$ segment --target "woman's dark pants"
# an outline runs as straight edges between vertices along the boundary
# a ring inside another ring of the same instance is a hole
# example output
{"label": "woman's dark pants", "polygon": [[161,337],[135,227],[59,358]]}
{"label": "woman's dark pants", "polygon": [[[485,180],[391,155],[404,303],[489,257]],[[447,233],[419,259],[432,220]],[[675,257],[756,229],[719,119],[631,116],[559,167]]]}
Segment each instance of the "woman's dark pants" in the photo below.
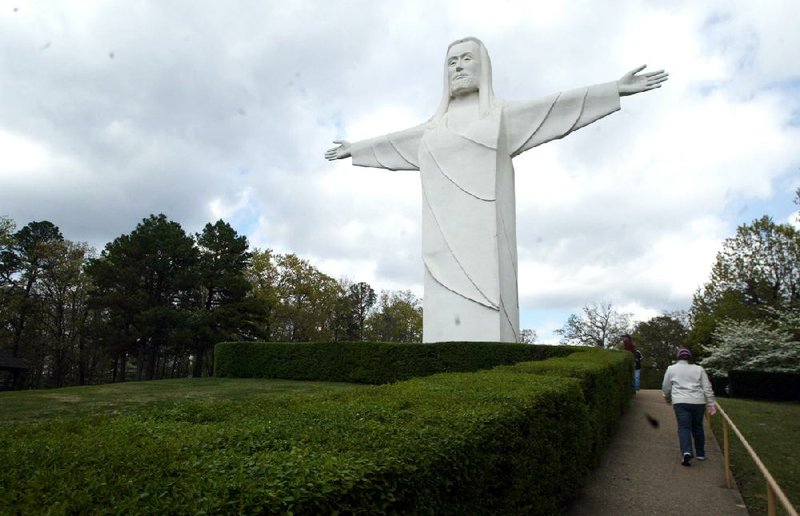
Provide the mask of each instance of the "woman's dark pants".
{"label": "woman's dark pants", "polygon": [[[698,404],[678,403],[673,405],[678,425],[678,430],[681,452],[683,454],[688,453],[694,456],[705,457],[705,452],[704,448],[705,442],[703,424],[703,420],[705,409],[705,404]],[[692,439],[694,440],[694,450],[697,452],[693,454]]]}

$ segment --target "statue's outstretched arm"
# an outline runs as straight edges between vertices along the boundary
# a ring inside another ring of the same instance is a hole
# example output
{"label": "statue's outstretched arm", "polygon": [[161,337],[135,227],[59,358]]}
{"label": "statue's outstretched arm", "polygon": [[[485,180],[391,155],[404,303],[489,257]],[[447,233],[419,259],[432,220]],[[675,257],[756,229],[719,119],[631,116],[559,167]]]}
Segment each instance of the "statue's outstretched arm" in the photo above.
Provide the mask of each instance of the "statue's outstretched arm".
{"label": "statue's outstretched arm", "polygon": [[418,156],[421,139],[425,129],[425,123],[415,127],[363,140],[352,142],[345,140],[337,140],[333,142],[339,146],[327,150],[324,157],[330,161],[346,158],[352,158],[352,165],[393,170],[418,170]]}
{"label": "statue's outstretched arm", "polygon": [[338,145],[338,146],[327,150],[325,153],[325,158],[330,161],[347,158],[351,156],[351,150],[350,152],[351,143],[346,140],[334,140],[333,143]]}
{"label": "statue's outstretched arm", "polygon": [[662,70],[636,75],[640,72],[645,69],[647,65],[642,65],[623,75],[617,82],[620,96],[624,96],[631,95],[651,90],[651,89],[660,88],[662,83],[667,80],[669,74]]}

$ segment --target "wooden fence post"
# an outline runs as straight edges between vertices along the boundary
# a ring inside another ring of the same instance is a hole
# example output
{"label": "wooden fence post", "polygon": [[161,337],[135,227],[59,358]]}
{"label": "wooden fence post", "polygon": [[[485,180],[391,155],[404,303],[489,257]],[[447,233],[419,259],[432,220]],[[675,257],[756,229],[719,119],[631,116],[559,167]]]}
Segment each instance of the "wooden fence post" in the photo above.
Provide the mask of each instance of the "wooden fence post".
{"label": "wooden fence post", "polygon": [[724,453],[725,473],[725,479],[727,488],[732,488],[731,480],[730,457],[730,447],[728,425],[726,419],[723,418],[723,449]]}
{"label": "wooden fence post", "polygon": [[768,516],[776,516],[777,512],[776,511],[776,498],[775,493],[771,486],[769,482],[767,482],[767,508]]}

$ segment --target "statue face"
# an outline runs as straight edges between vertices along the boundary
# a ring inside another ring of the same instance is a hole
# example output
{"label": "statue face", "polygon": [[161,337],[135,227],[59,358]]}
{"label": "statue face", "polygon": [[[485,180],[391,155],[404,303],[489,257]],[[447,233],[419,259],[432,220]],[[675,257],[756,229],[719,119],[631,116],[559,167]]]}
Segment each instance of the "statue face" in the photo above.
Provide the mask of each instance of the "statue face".
{"label": "statue face", "polygon": [[481,64],[478,44],[473,41],[466,41],[452,46],[449,50],[447,56],[448,76],[451,96],[458,96],[478,91],[479,87],[480,68]]}

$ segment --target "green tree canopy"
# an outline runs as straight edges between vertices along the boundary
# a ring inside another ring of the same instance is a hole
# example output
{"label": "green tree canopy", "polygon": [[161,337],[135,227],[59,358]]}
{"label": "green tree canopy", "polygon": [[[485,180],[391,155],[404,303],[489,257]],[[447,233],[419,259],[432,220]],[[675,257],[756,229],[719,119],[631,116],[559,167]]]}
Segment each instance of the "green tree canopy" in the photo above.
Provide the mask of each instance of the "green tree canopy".
{"label": "green tree canopy", "polygon": [[261,316],[261,333],[264,338],[273,341],[318,341],[333,340],[337,330],[337,315],[340,311],[341,305],[340,299],[345,295],[341,284],[329,276],[321,272],[308,261],[293,254],[276,254],[269,250],[260,251],[253,251],[252,264],[246,269],[246,275],[252,286],[252,296]]}
{"label": "green tree canopy", "polygon": [[422,342],[422,306],[420,301],[411,291],[402,291],[396,292],[382,291],[379,297],[375,311],[367,319],[367,332],[369,340],[387,342]]}
{"label": "green tree canopy", "polygon": [[48,221],[33,221],[18,231],[14,231],[15,225],[9,218],[0,218],[0,343],[8,344],[14,356],[24,359],[29,368],[18,386],[62,386],[68,383],[85,383],[87,360],[84,350],[87,280],[82,268],[93,251],[86,245],[65,240],[58,227]]}
{"label": "green tree canopy", "polygon": [[246,236],[240,236],[227,222],[220,220],[213,224],[207,224],[201,233],[195,235],[199,257],[196,269],[197,284],[187,339],[194,357],[193,377],[202,376],[204,363],[208,374],[212,374],[214,344],[221,341],[247,338],[258,334],[256,319],[260,316],[256,303],[248,295],[252,287],[245,274],[251,257]]}
{"label": "green tree canopy", "polygon": [[690,339],[696,348],[713,346],[713,336],[719,324],[726,319],[738,321],[765,321],[771,318],[769,309],[785,310],[800,308],[800,232],[788,224],[775,224],[768,215],[737,228],[736,235],[725,240],[712,268],[710,279],[694,296],[691,312],[693,330]]}
{"label": "green tree canopy", "polygon": [[636,346],[643,354],[648,368],[662,372],[675,360],[676,353],[678,348],[686,345],[688,334],[687,320],[685,313],[672,313],[664,314],[636,324],[632,336]]}
{"label": "green tree canopy", "polygon": [[135,352],[139,355],[137,376],[141,377],[141,367],[146,364],[146,379],[154,378],[158,355],[173,342],[174,338],[185,326],[187,318],[186,309],[197,281],[198,252],[192,239],[177,222],[169,221],[164,214],[145,218],[130,234],[120,236],[106,246],[99,258],[92,260],[87,271],[94,280],[93,305],[106,308],[110,313],[109,323],[127,337],[127,352]]}
{"label": "green tree canopy", "polygon": [[2,238],[6,243],[0,250],[0,260],[4,287],[2,303],[5,310],[7,324],[11,331],[11,348],[14,357],[21,357],[23,341],[31,344],[37,340],[37,333],[34,326],[27,324],[38,316],[37,311],[41,306],[36,288],[44,271],[51,267],[63,251],[64,238],[58,227],[48,221],[33,221],[12,235],[7,234],[12,225],[7,221],[3,223],[5,233]]}
{"label": "green tree canopy", "polygon": [[376,294],[370,285],[365,282],[360,282],[349,286],[345,297],[349,311],[349,319],[352,330],[348,340],[363,341],[365,336],[365,327],[367,318],[377,299]]}
{"label": "green tree canopy", "polygon": [[273,252],[268,249],[263,250],[253,249],[249,263],[244,272],[250,287],[249,297],[258,313],[258,331],[266,340],[276,341],[277,315],[277,308],[279,304],[277,289],[278,279],[278,271],[275,265]]}

